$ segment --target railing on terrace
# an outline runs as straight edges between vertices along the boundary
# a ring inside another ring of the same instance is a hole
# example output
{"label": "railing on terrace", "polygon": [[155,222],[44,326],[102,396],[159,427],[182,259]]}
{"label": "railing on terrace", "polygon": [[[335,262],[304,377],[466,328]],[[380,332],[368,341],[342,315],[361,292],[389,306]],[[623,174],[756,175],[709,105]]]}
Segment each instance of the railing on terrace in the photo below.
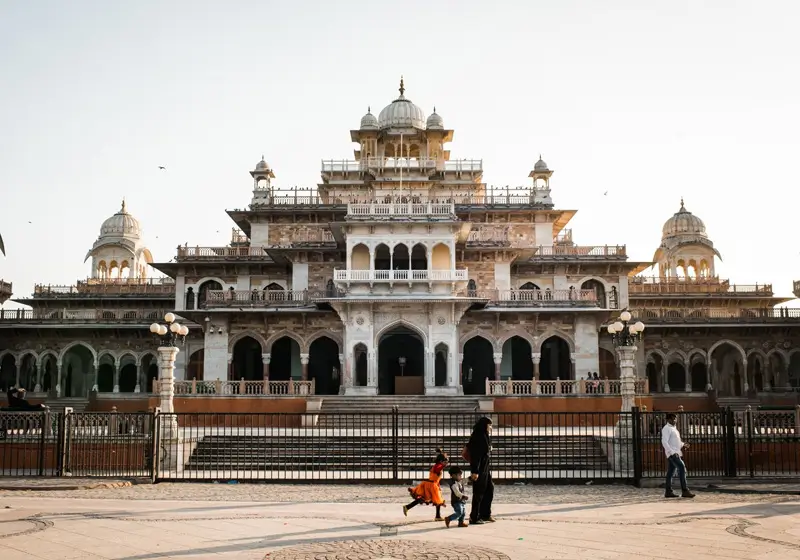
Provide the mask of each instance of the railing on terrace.
{"label": "railing on terrace", "polygon": [[737,309],[711,308],[701,309],[637,308],[633,307],[631,311],[639,318],[646,322],[660,321],[674,323],[735,322],[739,323],[756,322],[779,322],[789,320],[795,321],[800,320],[800,309],[786,308],[785,307],[760,309]]}
{"label": "railing on terrace", "polygon": [[722,280],[717,277],[702,278],[650,277],[633,276],[629,278],[629,294],[636,294],[640,293],[649,294],[666,294],[670,293],[691,294],[718,294],[722,295],[739,294],[748,294],[762,296],[772,296],[773,289],[771,284],[732,284],[727,280]]}
{"label": "railing on terrace", "polygon": [[468,269],[456,270],[377,270],[334,269],[334,280],[342,282],[431,282],[436,281],[455,282],[468,281]]}
{"label": "railing on terrace", "polygon": [[[622,382],[618,380],[604,380],[592,381],[583,379],[575,380],[533,380],[529,381],[507,380],[495,381],[486,379],[486,394],[496,396],[513,396],[517,395],[532,396],[563,396],[578,395],[601,396],[620,396]],[[636,395],[650,394],[648,379],[636,379],[634,383]]]}
{"label": "railing on terrace", "polygon": [[238,246],[246,244],[249,244],[249,239],[245,233],[241,229],[237,228],[232,228],[231,235],[231,246]]}
{"label": "railing on terrace", "polygon": [[[543,198],[547,194],[546,189],[527,188],[510,190],[500,189],[488,189],[481,193],[448,193],[433,197],[430,201],[436,204],[454,204],[456,211],[468,211],[472,207],[493,206],[519,206],[528,207],[539,204],[537,200]],[[273,190],[268,198],[251,207],[257,209],[273,207],[277,209],[291,207],[334,207],[338,209],[346,210],[348,204],[368,204],[372,203],[360,199],[352,200],[349,195],[339,194],[319,194],[316,189],[298,189],[294,190]],[[430,202],[422,198],[417,199],[412,197],[411,202],[420,204]],[[243,209],[233,209],[232,212],[247,212]],[[376,200],[372,202],[387,203],[383,200]],[[550,203],[542,207],[553,207]],[[399,197],[402,204],[404,197]]]}
{"label": "railing on terrace", "polygon": [[33,298],[59,299],[58,298],[88,297],[107,294],[112,295],[172,295],[175,291],[175,282],[172,278],[138,279],[89,278],[85,280],[78,280],[74,286],[54,285],[35,285]]}
{"label": "railing on terrace", "polygon": [[179,246],[177,249],[177,261],[205,260],[209,261],[216,260],[246,260],[250,259],[271,260],[264,247],[252,247],[248,246],[240,247],[198,247]]}
{"label": "railing on terrace", "polygon": [[594,290],[566,289],[568,290],[488,290],[473,292],[476,297],[486,297],[495,305],[514,307],[536,306],[541,307],[556,305],[582,306],[595,307],[601,305]]}
{"label": "railing on terrace", "polygon": [[0,321],[11,322],[20,321],[94,323],[150,323],[160,319],[170,310],[117,309],[74,309],[65,308],[61,309],[26,309],[0,310]]}
{"label": "railing on terrace", "polygon": [[455,205],[451,202],[429,202],[355,203],[349,203],[347,214],[348,219],[363,219],[400,217],[404,218],[413,217],[432,217],[447,218],[455,216]]}
{"label": "railing on terrace", "polygon": [[584,246],[555,245],[553,246],[541,246],[535,247],[534,259],[570,259],[574,258],[587,260],[609,258],[609,257],[620,258],[627,258],[626,245]]}
{"label": "railing on terrace", "polygon": [[439,163],[436,159],[428,158],[383,158],[372,157],[359,160],[322,160],[321,173],[349,173],[375,169],[376,170],[403,170],[408,172],[421,171],[470,172],[482,172],[482,160],[471,160],[467,159],[446,161]]}
{"label": "railing on terrace", "polygon": [[316,299],[327,297],[337,297],[332,293],[326,296],[327,292],[303,290],[294,291],[272,290],[209,290],[203,308],[238,307],[300,307],[310,305]]}
{"label": "railing on terrace", "polygon": [[[302,381],[298,380],[284,381],[265,380],[261,381],[249,381],[242,379],[238,381],[231,381],[215,380],[211,381],[183,380],[174,382],[175,395],[180,396],[192,395],[214,397],[222,397],[234,395],[247,396],[276,396],[299,395],[314,395],[316,386],[315,381]],[[154,381],[154,393],[157,388],[158,381]]]}

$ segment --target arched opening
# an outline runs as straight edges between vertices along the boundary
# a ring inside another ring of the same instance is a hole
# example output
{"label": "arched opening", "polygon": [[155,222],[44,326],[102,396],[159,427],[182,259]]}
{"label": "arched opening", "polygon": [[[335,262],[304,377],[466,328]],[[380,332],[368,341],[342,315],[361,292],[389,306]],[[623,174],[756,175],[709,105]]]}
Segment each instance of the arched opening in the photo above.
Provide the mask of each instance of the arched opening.
{"label": "arched opening", "polygon": [[16,384],[17,369],[16,360],[14,356],[10,354],[5,354],[0,362],[0,387],[4,392]]}
{"label": "arched opening", "polygon": [[683,392],[686,390],[685,373],[685,369],[683,364],[678,362],[671,362],[667,368],[667,379],[671,392]]}
{"label": "arched opening", "polygon": [[114,385],[115,362],[113,357],[109,354],[104,354],[100,359],[97,380],[98,392],[105,393],[112,392]]}
{"label": "arched opening", "polygon": [[706,364],[701,361],[696,361],[691,367],[691,384],[692,392],[704,392],[706,389]]}
{"label": "arched opening", "polygon": [[374,270],[390,270],[391,266],[391,255],[390,250],[388,246],[384,244],[379,244],[375,249],[374,256],[375,254]]}
{"label": "arched opening", "polygon": [[205,308],[207,303],[209,291],[222,291],[222,285],[218,282],[213,280],[209,280],[200,285],[198,292],[198,308],[201,309]]}
{"label": "arched opening", "polygon": [[122,393],[133,393],[136,387],[137,383],[138,372],[136,363],[136,359],[131,354],[121,356],[120,361],[121,366],[119,376],[119,391]]}
{"label": "arched opening", "polygon": [[769,376],[770,386],[774,388],[785,388],[789,382],[789,379],[784,378],[783,374],[785,359],[780,353],[775,352],[767,357],[767,361],[769,370],[768,374]]}
{"label": "arched opening", "polygon": [[474,279],[470,279],[468,282],[467,287],[468,296],[471,297],[477,297],[477,285]]}
{"label": "arched opening", "polygon": [[540,380],[557,380],[555,379],[567,380],[572,379],[570,352],[569,344],[562,338],[558,336],[552,336],[543,342],[541,346],[540,375]]}
{"label": "arched opening", "polygon": [[153,393],[153,381],[157,379],[159,374],[157,359],[154,354],[145,354],[141,359],[141,367],[140,369],[144,378],[144,391],[148,393]]}
{"label": "arched opening", "polygon": [[510,379],[524,381],[531,381],[533,377],[532,347],[527,340],[519,336],[514,336],[505,341],[502,350],[501,373],[501,379]]}
{"label": "arched opening", "polygon": [[288,381],[294,379],[300,379],[302,375],[302,365],[300,359],[300,347],[297,341],[288,336],[284,336],[273,342],[270,352],[270,379],[277,381]]}
{"label": "arched opening", "polygon": [[405,326],[399,326],[382,335],[379,342],[378,351],[378,388],[380,394],[424,394],[424,375],[425,369],[423,341],[419,333]]}
{"label": "arched opening", "polygon": [[[599,348],[599,370],[598,374],[601,379],[618,379],[618,372],[615,359],[613,353],[607,349],[603,348]],[[651,386],[655,388],[655,385]]]}
{"label": "arched opening", "polygon": [[335,341],[325,335],[314,340],[309,347],[309,355],[308,372],[309,380],[315,380],[315,393],[322,395],[335,395],[339,393],[341,375],[341,365],[339,359],[339,346]]}
{"label": "arched opening", "polygon": [[759,392],[764,390],[764,374],[762,362],[762,357],[757,354],[753,354],[748,361],[748,377],[752,382],[752,389]]}
{"label": "arched opening", "polygon": [[114,279],[118,278],[119,276],[119,267],[118,262],[114,260],[109,263],[109,278]]}
{"label": "arched opening", "polygon": [[[408,270],[410,267],[410,253],[408,247],[404,244],[400,243],[393,247],[392,256],[392,270]],[[377,252],[376,254],[376,260],[377,258]]]}
{"label": "arched opening", "polygon": [[435,349],[434,375],[435,379],[435,385],[439,387],[447,386],[448,349],[447,344],[442,343],[438,343]]}
{"label": "arched opening", "polygon": [[354,385],[360,387],[364,387],[368,385],[368,363],[367,359],[368,351],[366,345],[359,343],[354,348],[353,357],[354,355]]}
{"label": "arched opening", "polygon": [[[370,253],[368,248],[363,244],[359,244],[353,247],[351,255],[351,269],[356,270],[370,270]],[[388,247],[384,246],[386,249],[388,260]]]}
{"label": "arched opening", "polygon": [[431,270],[449,270],[451,267],[451,257],[450,248],[441,242],[433,247],[431,259]]}
{"label": "arched opening", "polygon": [[187,368],[187,380],[193,380],[202,381],[204,378],[204,349],[199,349],[192,353],[190,356]]}
{"label": "arched opening", "polygon": [[18,386],[24,388],[28,391],[32,391],[34,389],[36,381],[36,357],[32,354],[27,354],[22,357],[20,366],[19,377],[19,382]]}
{"label": "arched opening", "polygon": [[263,380],[263,371],[262,348],[260,342],[249,336],[245,336],[236,342],[233,348],[233,366],[232,379],[237,381],[243,379],[247,381],[256,381]]}
{"label": "arched opening", "polygon": [[187,310],[191,310],[195,309],[195,295],[193,287],[188,287],[185,297],[185,307]]}
{"label": "arched opening", "polygon": [[[92,387],[94,375],[94,358],[92,352],[85,345],[80,344],[70,347],[64,357],[62,363],[61,396],[66,397],[79,397],[83,398],[88,396],[89,391]],[[112,369],[112,384],[113,382],[113,367]]]}
{"label": "arched opening", "polygon": [[658,374],[656,366],[653,362],[648,362],[646,366],[646,375],[648,380],[648,384],[651,392],[657,392],[661,389],[658,384]]}
{"label": "arched opening", "polygon": [[539,286],[532,282],[527,282],[518,288],[522,291],[529,291],[540,290]]}
{"label": "arched opening", "polygon": [[462,367],[462,383],[465,394],[474,395],[486,394],[486,379],[493,380],[495,372],[494,355],[493,345],[486,339],[479,335],[468,340],[464,345]]}
{"label": "arched opening", "polygon": [[287,294],[283,287],[275,282],[269,284],[265,287],[263,291],[266,297],[266,301],[285,301],[287,298]]}
{"label": "arched opening", "polygon": [[745,373],[743,369],[743,356],[739,349],[726,341],[716,347],[712,352],[710,357],[717,365],[718,372],[711,372],[719,377],[712,380],[713,386],[717,389],[719,396],[742,396],[743,392],[743,385]]}
{"label": "arched opening", "polygon": [[788,382],[791,387],[796,389],[800,388],[800,352],[795,352],[791,354],[789,362],[788,373],[789,377]]}
{"label": "arched opening", "polygon": [[428,270],[427,254],[427,250],[425,246],[421,244],[417,244],[413,246],[410,257],[411,259],[411,270]]}
{"label": "arched opening", "polygon": [[581,290],[593,290],[595,294],[598,305],[602,308],[607,308],[606,294],[604,285],[599,281],[594,279],[590,279],[582,283]]}
{"label": "arched opening", "polygon": [[42,369],[41,391],[45,392],[49,392],[53,390],[55,386],[55,380],[57,376],[57,362],[56,357],[51,354],[47,354],[42,358],[41,371]]}

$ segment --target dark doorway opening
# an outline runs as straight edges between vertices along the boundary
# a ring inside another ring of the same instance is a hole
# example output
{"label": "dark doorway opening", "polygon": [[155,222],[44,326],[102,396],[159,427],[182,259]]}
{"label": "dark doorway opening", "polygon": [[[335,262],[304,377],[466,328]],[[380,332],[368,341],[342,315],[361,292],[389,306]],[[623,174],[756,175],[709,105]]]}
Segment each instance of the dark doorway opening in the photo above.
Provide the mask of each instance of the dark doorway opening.
{"label": "dark doorway opening", "polygon": [[379,394],[424,394],[424,347],[420,336],[416,331],[403,327],[399,327],[382,336],[378,347],[378,384]]}
{"label": "dark doorway opening", "polygon": [[569,344],[563,339],[557,336],[552,336],[544,341],[541,346],[540,375],[540,380],[568,380],[572,379],[571,368],[570,351]]}
{"label": "dark doorway opening", "polygon": [[462,383],[465,394],[476,395],[485,394],[486,390],[486,379],[493,380],[495,370],[493,346],[488,340],[480,336],[476,336],[467,341],[464,347],[462,367]]}
{"label": "dark doorway opening", "polygon": [[232,380],[237,381],[243,379],[247,381],[258,381],[263,380],[263,369],[262,348],[259,342],[252,337],[246,336],[235,343],[233,350],[233,365]]}
{"label": "dark doorway opening", "polygon": [[335,341],[328,337],[323,336],[314,340],[309,349],[309,357],[308,372],[309,380],[315,380],[315,388],[316,394],[325,395],[334,395],[339,394],[341,374],[341,365],[339,361],[339,346]]}

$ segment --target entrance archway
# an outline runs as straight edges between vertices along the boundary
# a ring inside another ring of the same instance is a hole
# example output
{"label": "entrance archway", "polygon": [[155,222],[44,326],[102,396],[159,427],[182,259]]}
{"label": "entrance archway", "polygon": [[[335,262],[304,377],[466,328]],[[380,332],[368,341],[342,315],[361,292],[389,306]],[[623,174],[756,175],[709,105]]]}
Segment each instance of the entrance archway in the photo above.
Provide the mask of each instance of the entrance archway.
{"label": "entrance archway", "polygon": [[435,385],[438,387],[442,387],[447,385],[448,349],[447,345],[443,343],[439,343],[435,349]]}
{"label": "entrance archway", "polygon": [[505,379],[510,378],[514,380],[525,381],[531,381],[533,378],[532,348],[529,342],[520,336],[513,336],[506,341],[503,346],[503,355],[501,367],[501,376]]}
{"label": "entrance archway", "polygon": [[263,371],[262,348],[259,342],[250,336],[246,336],[236,342],[233,348],[233,363],[232,380],[258,381],[263,380]]}
{"label": "entrance archway", "polygon": [[354,376],[354,385],[360,387],[366,387],[368,384],[368,351],[366,345],[359,343],[354,348],[353,352],[355,365]]}
{"label": "entrance archway", "polygon": [[270,379],[276,381],[288,381],[293,379],[298,380],[302,378],[302,368],[300,358],[300,347],[297,341],[289,336],[284,336],[273,342],[270,352],[271,357],[270,364]]}
{"label": "entrance archway", "polygon": [[[605,348],[599,348],[599,370],[598,374],[601,379],[618,379],[618,373],[613,353]],[[656,385],[652,385],[653,389]]]}
{"label": "entrance archway", "polygon": [[62,363],[61,396],[66,397],[86,397],[92,386],[94,374],[94,357],[90,349],[82,344],[78,344],[69,348],[64,357]]}
{"label": "entrance archway", "polygon": [[705,392],[706,388],[706,365],[704,362],[698,361],[691,366],[691,386],[693,392]]}
{"label": "entrance archway", "polygon": [[120,358],[120,369],[118,383],[120,393],[133,393],[137,383],[138,372],[135,357],[127,353]]}
{"label": "entrance archway", "polygon": [[570,349],[568,343],[562,338],[558,336],[552,336],[543,342],[541,347],[540,376],[540,380],[568,380],[572,378],[571,371]]}
{"label": "entrance archway", "polygon": [[193,380],[202,381],[204,378],[204,349],[200,349],[191,354],[187,368],[187,380]]}
{"label": "entrance archway", "polygon": [[109,354],[104,354],[99,361],[98,374],[97,376],[98,392],[103,393],[109,393],[113,391],[116,364],[114,358]]}
{"label": "entrance archway", "polygon": [[462,373],[462,383],[465,394],[474,395],[486,394],[486,379],[493,380],[495,370],[493,345],[486,339],[481,336],[475,336],[466,342],[463,350]]}
{"label": "entrance archway", "polygon": [[378,348],[378,384],[379,394],[424,394],[424,375],[425,369],[423,340],[418,332],[405,326],[398,326],[381,336]]}
{"label": "entrance archway", "polygon": [[13,386],[15,386],[17,373],[17,367],[15,357],[11,354],[5,354],[0,361],[0,389],[6,391]]}
{"label": "entrance archway", "polygon": [[339,359],[339,346],[335,341],[325,335],[314,340],[309,347],[309,355],[308,372],[309,380],[315,380],[315,392],[319,395],[335,395],[339,393],[341,378],[341,365]]}
{"label": "entrance archway", "polygon": [[686,379],[685,378],[685,369],[683,364],[678,362],[671,362],[667,368],[667,379],[671,392],[685,392]]}

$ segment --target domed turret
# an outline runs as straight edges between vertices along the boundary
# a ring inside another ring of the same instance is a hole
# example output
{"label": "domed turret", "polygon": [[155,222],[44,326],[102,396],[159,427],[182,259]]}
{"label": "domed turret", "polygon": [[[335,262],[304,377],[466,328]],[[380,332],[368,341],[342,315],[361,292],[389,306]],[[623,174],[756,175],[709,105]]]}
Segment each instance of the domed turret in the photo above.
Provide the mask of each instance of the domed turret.
{"label": "domed turret", "polygon": [[443,130],[444,126],[442,117],[436,112],[436,108],[434,106],[433,113],[427,118],[426,125],[427,130]]}
{"label": "domed turret", "polygon": [[100,230],[100,237],[126,237],[139,238],[141,234],[141,228],[137,219],[127,212],[126,203],[123,199],[120,211],[104,221]]}
{"label": "domed turret", "polygon": [[545,171],[549,171],[548,165],[544,161],[540,154],[539,160],[535,163],[534,167],[534,171],[539,172]]}
{"label": "domed turret", "polygon": [[662,239],[680,235],[692,235],[696,236],[707,237],[706,228],[704,222],[698,217],[694,215],[685,208],[683,198],[681,198],[681,205],[679,210],[670,218],[665,222],[662,231]]}
{"label": "domed turret", "polygon": [[371,113],[371,109],[372,108],[368,107],[368,111],[362,118],[360,122],[360,130],[377,130],[379,127],[378,123],[378,119]]}
{"label": "domed turret", "polygon": [[423,130],[425,129],[425,115],[423,111],[404,96],[404,81],[401,77],[399,92],[400,90],[400,96],[382,110],[379,115],[378,120],[379,128],[383,129],[395,127],[411,127]]}
{"label": "domed turret", "polygon": [[255,171],[264,171],[269,169],[269,165],[268,164],[265,160],[263,154],[261,159],[257,164],[255,168]]}

